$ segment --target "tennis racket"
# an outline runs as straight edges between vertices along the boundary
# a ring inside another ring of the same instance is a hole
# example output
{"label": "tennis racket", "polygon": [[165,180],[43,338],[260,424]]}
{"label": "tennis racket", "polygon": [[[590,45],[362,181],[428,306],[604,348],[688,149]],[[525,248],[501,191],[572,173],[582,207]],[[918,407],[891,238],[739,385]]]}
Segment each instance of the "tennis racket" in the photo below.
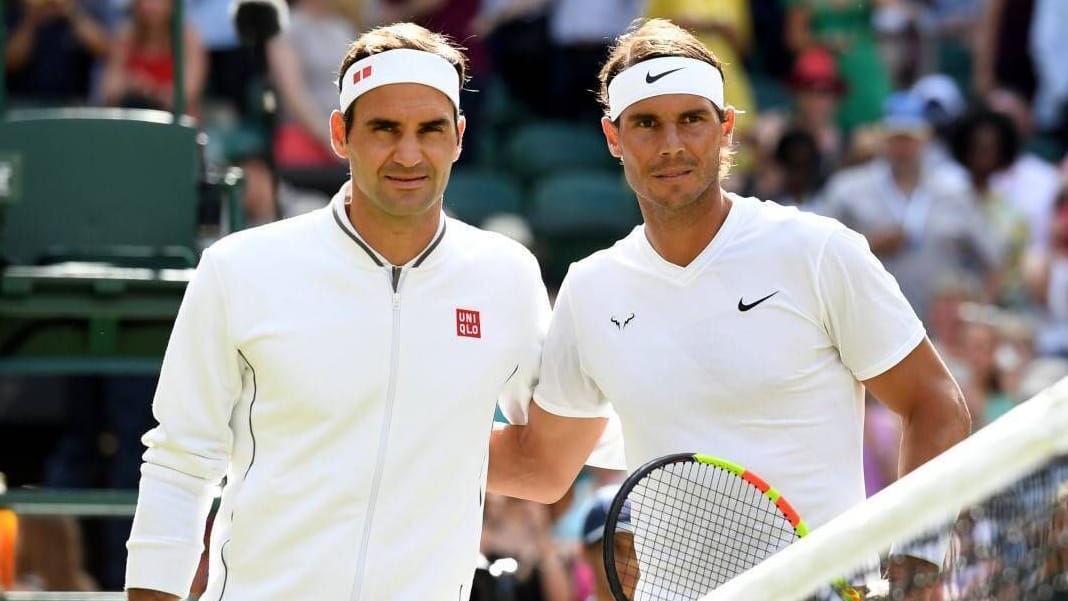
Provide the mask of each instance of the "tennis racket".
{"label": "tennis racket", "polygon": [[[648,462],[628,477],[617,492],[606,518],[603,551],[607,580],[616,601],[645,601],[649,600],[694,601],[808,533],[807,527],[793,507],[763,479],[735,463],[701,454],[684,453],[670,455]],[[863,596],[842,579],[831,585],[843,601],[859,601]]]}

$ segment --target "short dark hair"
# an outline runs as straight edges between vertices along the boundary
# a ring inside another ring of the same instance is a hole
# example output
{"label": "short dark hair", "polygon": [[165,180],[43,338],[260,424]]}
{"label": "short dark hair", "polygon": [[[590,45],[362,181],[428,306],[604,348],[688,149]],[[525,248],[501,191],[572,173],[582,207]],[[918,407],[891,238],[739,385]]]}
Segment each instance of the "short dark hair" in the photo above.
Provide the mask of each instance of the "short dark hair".
{"label": "short dark hair", "polygon": [[[467,72],[468,62],[463,52],[465,49],[455,43],[446,35],[432,31],[413,23],[396,23],[390,25],[377,27],[364,33],[350,45],[340,67],[338,77],[338,88],[342,87],[342,80],[351,65],[372,55],[396,49],[409,49],[429,52],[442,57],[455,67],[458,73],[461,87],[468,82]],[[355,101],[345,110],[343,119],[347,136],[352,126]]]}
{"label": "short dark hair", "polygon": [[[609,55],[599,74],[600,88],[598,97],[607,115],[609,104],[608,87],[612,79],[631,66],[651,59],[665,57],[685,57],[709,63],[724,75],[721,62],[704,44],[688,31],[665,19],[640,19],[633,22],[626,32],[620,36],[610,50]],[[720,112],[723,107],[716,107]]]}
{"label": "short dark hair", "polygon": [[967,165],[968,153],[973,144],[977,131],[985,127],[992,127],[998,137],[998,163],[1000,168],[1006,168],[1012,165],[1021,149],[1021,136],[1012,119],[1003,113],[980,107],[964,116],[957,124],[950,138],[950,147],[952,156],[962,165]]}

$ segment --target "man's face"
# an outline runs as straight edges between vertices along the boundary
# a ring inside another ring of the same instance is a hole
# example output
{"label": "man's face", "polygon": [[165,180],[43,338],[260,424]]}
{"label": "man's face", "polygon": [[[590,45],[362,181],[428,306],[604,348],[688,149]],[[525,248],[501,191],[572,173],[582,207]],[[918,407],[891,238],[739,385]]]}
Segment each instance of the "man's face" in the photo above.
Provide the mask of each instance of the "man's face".
{"label": "man's face", "polygon": [[385,85],[365,93],[356,100],[351,129],[346,136],[342,115],[336,110],[331,117],[331,134],[335,152],[349,161],[353,184],[352,203],[366,203],[371,210],[396,218],[415,216],[439,207],[454,162],[459,156],[465,121],[463,117],[454,123],[455,110],[450,100],[439,91],[421,84],[404,83]]}
{"label": "man's face", "polygon": [[670,94],[645,99],[630,106],[620,115],[618,129],[606,118],[601,122],[612,155],[622,159],[627,180],[641,201],[671,211],[682,210],[699,202],[710,189],[718,188],[721,149],[729,144],[734,122],[733,110],[728,109],[722,123],[713,103],[705,98],[688,94]]}
{"label": "man's face", "polygon": [[888,132],[886,139],[886,158],[895,168],[917,168],[920,163],[926,139],[923,135],[913,132],[895,132]]}

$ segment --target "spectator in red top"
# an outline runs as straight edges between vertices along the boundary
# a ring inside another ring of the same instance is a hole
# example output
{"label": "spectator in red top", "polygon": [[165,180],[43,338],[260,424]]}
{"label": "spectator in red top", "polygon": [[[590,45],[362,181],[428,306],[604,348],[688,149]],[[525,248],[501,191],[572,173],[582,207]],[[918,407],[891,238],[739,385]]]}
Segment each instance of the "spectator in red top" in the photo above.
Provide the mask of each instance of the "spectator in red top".
{"label": "spectator in red top", "polygon": [[[172,51],[171,21],[173,6],[171,0],[133,0],[131,6],[131,20],[119,32],[104,75],[103,94],[106,103],[117,106],[171,110],[173,102],[174,68],[171,55]],[[186,26],[183,31],[184,53],[184,86],[187,114],[197,115],[206,74],[206,53],[192,27]]]}

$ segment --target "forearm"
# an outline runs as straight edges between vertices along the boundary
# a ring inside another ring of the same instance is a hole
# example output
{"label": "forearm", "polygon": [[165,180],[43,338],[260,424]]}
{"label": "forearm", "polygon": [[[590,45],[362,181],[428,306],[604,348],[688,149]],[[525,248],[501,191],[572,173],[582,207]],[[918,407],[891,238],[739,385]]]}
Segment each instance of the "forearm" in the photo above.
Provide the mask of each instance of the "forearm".
{"label": "forearm", "polygon": [[967,437],[971,430],[971,421],[962,395],[954,383],[953,390],[945,393],[954,397],[953,403],[923,403],[911,414],[902,416],[902,435],[898,470],[900,478],[915,469]]}
{"label": "forearm", "polygon": [[26,20],[19,26],[13,30],[4,50],[4,62],[8,70],[17,70],[25,65],[31,55],[35,38],[35,27]]}
{"label": "forearm", "polygon": [[487,489],[491,493],[530,500],[546,504],[556,502],[565,492],[578,473],[578,468],[571,474],[554,473],[548,461],[540,459],[536,450],[530,448],[525,442],[527,426],[510,425],[495,431],[491,434],[489,457],[489,465]]}
{"label": "forearm", "polygon": [[180,601],[180,597],[159,591],[144,589],[135,589],[127,589],[127,601]]}
{"label": "forearm", "polygon": [[110,39],[106,30],[89,15],[75,8],[76,12],[70,18],[73,31],[85,49],[95,56],[106,56],[110,49]]}

